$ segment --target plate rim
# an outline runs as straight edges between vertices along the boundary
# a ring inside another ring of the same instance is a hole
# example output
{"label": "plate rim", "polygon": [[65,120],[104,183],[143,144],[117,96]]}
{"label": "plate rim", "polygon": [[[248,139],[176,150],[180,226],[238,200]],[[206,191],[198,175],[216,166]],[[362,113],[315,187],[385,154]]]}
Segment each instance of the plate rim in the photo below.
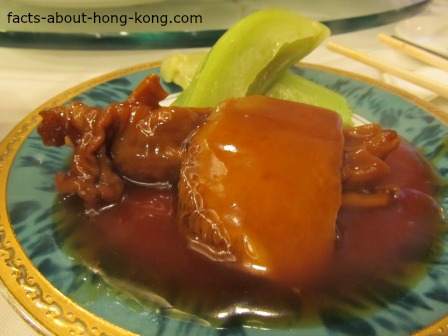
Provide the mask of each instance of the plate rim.
{"label": "plate rim", "polygon": [[[0,284],[7,292],[8,296],[7,301],[17,303],[20,309],[15,308],[26,322],[39,331],[47,331],[58,335],[85,332],[92,335],[100,335],[107,334],[121,336],[131,336],[136,334],[98,316],[77,304],[67,296],[63,294],[46,279],[33,263],[23,249],[16,236],[12,227],[6,205],[6,193],[9,174],[13,162],[19,150],[28,136],[33,131],[40,121],[39,112],[45,108],[63,104],[83,92],[105,82],[138,72],[160,67],[160,61],[140,64],[110,72],[88,80],[58,94],[36,108],[12,129],[0,143],[0,194],[5,195],[0,204]],[[376,86],[396,94],[418,106],[441,121],[444,125],[448,125],[448,114],[437,107],[405,91],[371,78],[347,71],[320,65],[301,62],[296,66],[312,68],[348,77]],[[448,328],[448,314],[438,321],[414,333],[415,336],[432,335],[446,335]]]}

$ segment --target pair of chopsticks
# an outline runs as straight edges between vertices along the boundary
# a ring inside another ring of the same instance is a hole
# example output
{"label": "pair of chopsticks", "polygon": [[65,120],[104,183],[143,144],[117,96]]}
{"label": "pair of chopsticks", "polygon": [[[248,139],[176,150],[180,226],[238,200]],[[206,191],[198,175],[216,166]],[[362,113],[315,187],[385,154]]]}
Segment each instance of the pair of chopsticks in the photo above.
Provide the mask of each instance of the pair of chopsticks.
{"label": "pair of chopsticks", "polygon": [[[330,41],[327,45],[328,49],[348,57],[365,64],[371,66],[422,87],[434,92],[448,99],[448,85],[443,85],[442,83],[397,67],[368,55]],[[379,40],[421,61],[438,68],[448,71],[448,60],[414,46],[395,38],[382,34],[378,36]]]}

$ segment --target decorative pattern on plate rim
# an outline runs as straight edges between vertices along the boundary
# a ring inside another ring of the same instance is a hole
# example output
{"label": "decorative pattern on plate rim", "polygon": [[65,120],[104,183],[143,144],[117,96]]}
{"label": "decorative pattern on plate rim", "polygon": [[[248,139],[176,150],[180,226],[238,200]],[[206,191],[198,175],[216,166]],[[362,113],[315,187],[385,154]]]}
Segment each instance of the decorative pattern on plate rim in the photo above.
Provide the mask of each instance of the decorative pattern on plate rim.
{"label": "decorative pattern on plate rim", "polygon": [[[22,313],[33,319],[32,324],[41,332],[49,331],[56,334],[104,336],[109,335],[115,335],[118,327],[113,326],[90,313],[81,309],[69,299],[61,294],[51,286],[32,264],[19,245],[11,228],[8,224],[9,219],[6,210],[3,206],[0,210],[0,269],[1,279],[15,301],[19,302],[28,313]],[[8,138],[10,140],[0,146],[0,189],[5,194],[6,186],[6,181],[9,165],[23,140],[39,121],[38,115],[34,113],[24,120]],[[123,330],[121,335],[134,335],[131,333]]]}
{"label": "decorative pattern on plate rim", "polygon": [[[41,332],[49,332],[57,334],[102,336],[109,335],[135,335],[97,317],[88,311],[81,308],[54,288],[40,273],[25,254],[17,240],[9,223],[8,214],[4,203],[0,209],[0,278],[13,300],[19,303],[26,312],[20,312],[25,316],[32,319],[32,325]],[[116,78],[128,73],[146,69],[158,65],[152,64],[138,65],[128,69],[124,69],[102,76],[74,87],[58,95],[38,108],[20,123],[14,129],[0,145],[0,190],[5,195],[9,169],[14,158],[23,141],[38,124],[40,120],[38,113],[44,108],[61,104],[80,93],[103,82]]]}

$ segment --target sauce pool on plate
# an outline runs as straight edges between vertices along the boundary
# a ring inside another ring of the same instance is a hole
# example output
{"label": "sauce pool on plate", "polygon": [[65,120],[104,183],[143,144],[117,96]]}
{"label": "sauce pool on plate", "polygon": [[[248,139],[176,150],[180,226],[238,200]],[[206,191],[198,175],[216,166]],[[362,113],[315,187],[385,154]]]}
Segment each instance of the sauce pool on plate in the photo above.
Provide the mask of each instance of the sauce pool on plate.
{"label": "sauce pool on plate", "polygon": [[178,203],[177,188],[151,187],[127,183],[125,195],[120,203],[103,210],[96,215],[91,217],[84,214],[81,202],[73,196],[60,200],[65,210],[56,230],[60,231],[69,254],[76,258],[80,258],[95,271],[100,271],[107,280],[118,286],[124,286],[131,295],[164,313],[182,316],[181,312],[195,315],[215,325],[242,324],[261,325],[271,327],[305,323],[315,323],[329,307],[337,307],[342,297],[368,305],[362,310],[364,314],[377,308],[364,298],[366,292],[373,293],[380,300],[395,300],[407,294],[404,290],[391,293],[390,288],[410,288],[424,271],[424,263],[437,255],[442,227],[442,218],[440,207],[432,197],[436,192],[438,181],[429,165],[411,145],[403,141],[397,149],[388,155],[386,160],[392,173],[377,183],[394,185],[400,188],[392,205],[373,208],[342,207],[338,214],[336,247],[330,264],[324,271],[323,275],[305,287],[297,288],[280,285],[268,279],[244,272],[225,263],[215,262],[187,247],[186,238],[179,233],[176,216]]}

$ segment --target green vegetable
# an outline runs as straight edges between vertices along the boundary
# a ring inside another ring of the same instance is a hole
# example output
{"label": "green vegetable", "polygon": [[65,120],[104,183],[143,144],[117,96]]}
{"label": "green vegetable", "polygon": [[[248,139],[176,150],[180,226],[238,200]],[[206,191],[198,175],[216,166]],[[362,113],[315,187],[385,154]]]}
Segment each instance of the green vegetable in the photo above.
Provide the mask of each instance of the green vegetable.
{"label": "green vegetable", "polygon": [[[352,111],[345,98],[341,95],[316,83],[290,72],[286,72],[279,77],[270,88],[265,91],[260,93],[275,98],[305,103],[329,109],[334,111],[340,114],[345,125],[352,125]],[[161,65],[161,74],[163,79],[167,82],[173,82],[186,90],[200,65],[206,57],[207,52],[198,52],[190,54],[178,54],[164,59]]]}
{"label": "green vegetable", "polygon": [[216,43],[208,54],[189,86],[182,92],[173,104],[178,106],[201,107],[213,107],[225,99],[241,97],[253,94],[260,94],[264,92],[292,65],[308,54],[320,44],[330,33],[329,29],[321,23],[291,12],[275,9],[266,9],[254,13],[244,18],[226,32]]}
{"label": "green vegetable", "polygon": [[290,72],[287,72],[280,77],[265,93],[265,95],[280,99],[294,101],[325,108],[337,112],[341,117],[345,125],[352,125],[352,111],[345,98],[336,92],[329,89],[305,78],[294,74]]}
{"label": "green vegetable", "polygon": [[205,58],[207,54],[206,52],[198,52],[194,53],[185,54],[181,53],[166,58],[162,61],[160,69],[161,71],[161,76],[165,82],[172,82],[178,85],[184,89],[190,84],[196,72]]}
{"label": "green vegetable", "polygon": [[190,53],[185,54],[183,53],[177,54],[167,57],[162,60],[160,68],[161,76],[164,81],[169,83],[171,82],[176,84],[184,90],[186,89],[193,79],[198,69],[207,56],[207,52],[203,51],[204,52]]}

